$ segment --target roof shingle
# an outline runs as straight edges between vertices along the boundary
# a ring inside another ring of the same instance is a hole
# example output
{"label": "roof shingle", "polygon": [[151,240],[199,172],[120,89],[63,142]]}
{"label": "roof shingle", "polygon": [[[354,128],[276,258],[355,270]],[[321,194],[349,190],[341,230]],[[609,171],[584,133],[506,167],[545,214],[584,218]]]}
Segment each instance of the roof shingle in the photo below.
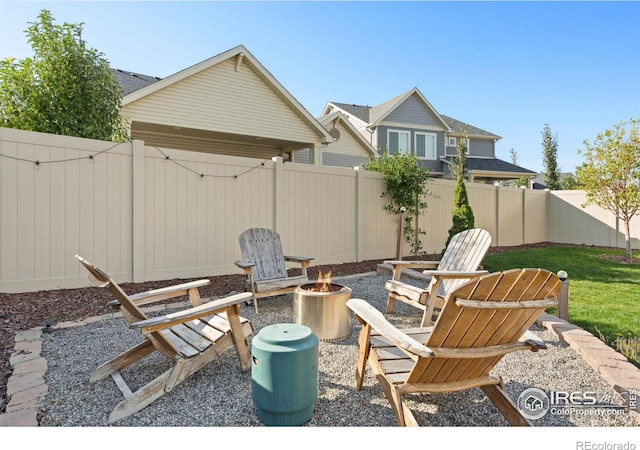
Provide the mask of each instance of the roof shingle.
{"label": "roof shingle", "polygon": [[112,68],[111,70],[116,80],[121,87],[123,96],[125,96],[161,80],[161,78],[142,74],[115,69]]}

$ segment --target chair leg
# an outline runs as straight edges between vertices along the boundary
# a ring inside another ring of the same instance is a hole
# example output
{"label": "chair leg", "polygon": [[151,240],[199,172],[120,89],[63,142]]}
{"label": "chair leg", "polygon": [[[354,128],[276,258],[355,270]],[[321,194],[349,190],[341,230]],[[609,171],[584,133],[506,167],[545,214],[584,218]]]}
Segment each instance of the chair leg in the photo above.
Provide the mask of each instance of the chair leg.
{"label": "chair leg", "polygon": [[134,392],[133,395],[120,402],[113,410],[109,416],[108,421],[111,423],[131,415],[141,410],[162,396],[165,392],[165,385],[175,368],[171,368],[156,378],[146,385]]}
{"label": "chair leg", "polygon": [[398,425],[403,427],[410,426],[419,426],[413,414],[403,400],[401,395],[395,385],[394,385],[380,372],[376,377],[390,404],[396,418]]}
{"label": "chair leg", "polygon": [[385,313],[388,314],[389,314],[393,313],[395,304],[395,297],[394,299],[391,293],[389,293],[388,296],[387,304]]}
{"label": "chair leg", "polygon": [[106,378],[113,373],[121,370],[140,360],[146,356],[152,353],[155,349],[151,341],[147,339],[143,342],[135,346],[123,353],[96,368],[90,376],[89,381],[92,383]]}
{"label": "chair leg", "polygon": [[525,417],[523,417],[517,408],[509,398],[502,383],[495,385],[489,385],[481,386],[481,388],[485,394],[491,401],[505,418],[512,426],[533,426]]}
{"label": "chair leg", "polygon": [[367,362],[370,350],[370,345],[369,341],[371,329],[370,325],[365,323],[360,331],[358,341],[359,345],[358,358],[356,370],[356,379],[355,386],[358,391],[362,389],[366,367]]}
{"label": "chair leg", "polygon": [[239,305],[235,305],[227,310],[227,319],[229,322],[231,328],[231,332],[237,354],[240,361],[241,369],[244,372],[250,371],[251,365],[251,359],[244,332],[239,316]]}

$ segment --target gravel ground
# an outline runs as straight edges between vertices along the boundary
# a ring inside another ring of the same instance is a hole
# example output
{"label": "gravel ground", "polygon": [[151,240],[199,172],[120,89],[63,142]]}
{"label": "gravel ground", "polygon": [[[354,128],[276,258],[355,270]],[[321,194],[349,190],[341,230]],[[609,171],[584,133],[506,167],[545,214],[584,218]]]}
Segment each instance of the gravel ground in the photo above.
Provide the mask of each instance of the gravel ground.
{"label": "gravel ground", "polygon": [[[241,373],[235,351],[230,350],[143,410],[114,424],[108,424],[107,418],[112,408],[123,398],[111,378],[92,384],[88,383],[89,375],[96,366],[141,341],[140,331],[128,329],[123,319],[109,319],[82,327],[63,329],[44,334],[43,353],[48,363],[46,379],[49,389],[42,412],[41,426],[88,427],[136,427],[211,426],[260,427],[251,395],[251,372]],[[396,426],[395,418],[382,391],[368,368],[363,390],[357,392],[354,387],[358,326],[355,322],[349,339],[337,342],[319,342],[319,398],[315,404],[313,418],[305,425],[311,427],[345,427]],[[620,397],[576,352],[560,343],[554,334],[542,329],[533,330],[548,343],[548,350],[535,353],[522,351],[505,356],[493,373],[502,376],[511,397],[515,400],[526,388],[534,387],[547,391],[596,391],[599,403],[622,404]],[[411,406],[420,425],[441,427],[454,426],[492,427],[508,425],[479,388],[457,393],[413,396]],[[260,300],[260,315],[255,315],[252,306],[242,306],[242,315],[251,319],[256,333],[268,324],[292,322],[292,295]],[[548,415],[534,421],[534,425],[560,427],[590,426],[605,427],[636,425],[632,417],[625,413],[617,415]],[[388,276],[369,274],[332,280],[352,288],[352,297],[364,298],[382,311],[386,301],[383,285]],[[124,371],[123,375],[131,386],[138,387],[169,368],[167,360],[156,354]],[[396,311],[389,319],[397,326],[417,326],[420,318],[415,308],[397,302]]]}

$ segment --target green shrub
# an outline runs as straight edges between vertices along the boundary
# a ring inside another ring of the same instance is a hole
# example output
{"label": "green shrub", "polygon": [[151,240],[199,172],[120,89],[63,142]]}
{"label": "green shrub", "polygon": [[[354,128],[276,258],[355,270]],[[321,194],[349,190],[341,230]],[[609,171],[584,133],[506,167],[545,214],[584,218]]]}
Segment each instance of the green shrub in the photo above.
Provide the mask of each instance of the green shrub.
{"label": "green shrub", "polygon": [[462,231],[474,228],[474,215],[469,202],[464,179],[466,167],[466,157],[467,141],[466,130],[463,130],[462,136],[458,139],[457,150],[457,155],[452,161],[451,170],[457,181],[454,193],[454,206],[452,212],[452,225],[448,233],[448,237],[444,245],[443,254],[452,237]]}
{"label": "green shrub", "polygon": [[639,367],[640,367],[640,338],[636,337],[628,337],[618,336],[614,342],[615,349],[620,353],[629,359],[630,362]]}
{"label": "green shrub", "polygon": [[387,150],[382,150],[379,158],[370,160],[364,167],[365,169],[382,173],[386,182],[386,191],[382,193],[383,197],[389,197],[390,202],[385,208],[395,214],[399,213],[402,207],[406,208],[404,231],[406,242],[410,244],[414,255],[419,254],[423,247],[420,236],[427,233],[418,227],[418,217],[428,208],[425,198],[432,195],[427,188],[427,184],[431,179],[429,175],[429,170],[420,165],[416,157],[410,154],[404,153],[390,155]]}

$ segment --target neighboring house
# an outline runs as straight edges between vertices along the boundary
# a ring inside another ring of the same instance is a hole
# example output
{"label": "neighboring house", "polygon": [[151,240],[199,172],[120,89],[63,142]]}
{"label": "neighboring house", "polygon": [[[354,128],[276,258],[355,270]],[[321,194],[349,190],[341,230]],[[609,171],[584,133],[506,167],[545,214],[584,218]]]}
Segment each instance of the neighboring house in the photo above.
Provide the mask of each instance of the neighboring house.
{"label": "neighboring house", "polygon": [[[331,166],[352,167],[365,164],[372,158],[376,158],[379,156],[377,151],[371,144],[366,141],[362,135],[344,115],[339,111],[332,113],[319,118],[319,122],[325,127],[334,138],[334,142],[323,148],[319,154],[320,158],[320,164],[326,166]],[[296,152],[294,161],[304,163],[312,163],[309,149]]]}
{"label": "neighboring house", "polygon": [[163,79],[114,69],[113,73],[123,89],[122,112],[129,122],[131,138],[145,141],[145,145],[211,153],[267,159],[278,156],[295,161],[295,152],[304,149],[307,153],[307,159],[319,164],[322,148],[334,142],[334,138],[326,128],[301,105],[262,65],[244,46],[238,46]]}
{"label": "neighboring house", "polygon": [[[547,189],[546,180],[546,173],[537,173],[535,177],[531,180],[532,182],[532,188],[535,189],[542,190]],[[559,180],[561,183],[568,178],[574,177],[573,173],[569,172],[564,172],[560,174]]]}
{"label": "neighboring house", "polygon": [[495,144],[501,137],[471,125],[438,113],[416,87],[375,107],[333,102],[328,102],[322,113],[322,117],[340,112],[345,116],[369,143],[379,151],[386,148],[390,153],[409,152],[417,157],[422,165],[430,170],[432,176],[436,177],[451,178],[449,166],[451,157],[456,155],[456,148],[458,140],[465,129],[468,140],[466,166],[470,181],[485,183],[493,183],[499,180],[516,179],[525,176],[531,178],[536,176],[535,172],[512,164],[495,157]]}

